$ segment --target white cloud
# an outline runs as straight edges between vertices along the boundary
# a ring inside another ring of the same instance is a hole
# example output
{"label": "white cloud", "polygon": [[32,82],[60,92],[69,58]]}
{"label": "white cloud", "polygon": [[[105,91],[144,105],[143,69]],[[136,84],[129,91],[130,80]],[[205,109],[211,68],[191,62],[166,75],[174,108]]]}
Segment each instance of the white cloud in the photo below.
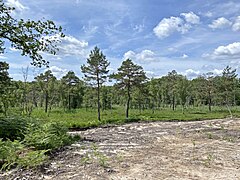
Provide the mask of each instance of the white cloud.
{"label": "white cloud", "polygon": [[226,60],[230,60],[238,58],[240,58],[240,42],[234,42],[234,43],[226,45],[227,46],[220,46],[215,49],[212,53],[207,53],[202,55],[203,58],[220,59]]}
{"label": "white cloud", "polygon": [[192,12],[188,12],[190,13],[181,13],[181,16],[183,16],[183,18],[179,17],[174,17],[166,18],[162,19],[159,23],[153,30],[153,31],[157,37],[162,38],[168,37],[170,35],[175,32],[179,32],[183,34],[189,31],[191,28],[193,24],[197,24],[200,22],[200,18],[195,14]]}
{"label": "white cloud", "polygon": [[148,78],[149,77],[155,77],[155,73],[152,71],[145,71],[145,72]]}
{"label": "white cloud", "polygon": [[200,71],[196,71],[192,69],[188,69],[184,72],[180,74],[182,74],[186,76],[191,79],[194,78],[199,77],[197,76],[201,75]]}
{"label": "white cloud", "polygon": [[3,60],[8,58],[4,56],[5,55],[0,54],[0,59],[4,59]]}
{"label": "white cloud", "polygon": [[9,47],[9,50],[13,52],[19,52],[21,51],[17,49],[12,47]]}
{"label": "white cloud", "polygon": [[186,22],[192,24],[199,24],[200,22],[200,17],[193,13],[194,12],[190,12],[188,13],[181,13],[180,15],[184,17]]}
{"label": "white cloud", "polygon": [[203,13],[203,16],[210,17],[214,16],[213,15],[213,13],[209,11],[205,13]]}
{"label": "white cloud", "polygon": [[223,70],[215,69],[211,71],[209,71],[213,73],[213,75],[217,76],[222,74]]}
{"label": "white cloud", "polygon": [[163,38],[167,37],[171,34],[175,32],[179,32],[183,33],[187,31],[188,31],[188,27],[183,27],[184,23],[182,19],[178,17],[172,17],[168,18],[165,18],[162,20],[160,22],[153,30],[156,36],[160,38]]}
{"label": "white cloud", "polygon": [[128,58],[141,63],[145,63],[154,61],[156,57],[154,52],[150,50],[144,50],[139,53],[136,53],[132,51],[129,51],[125,53],[123,58],[124,60],[128,59]]}
{"label": "white cloud", "polygon": [[68,36],[62,37],[58,34],[57,35],[45,37],[46,38],[52,40],[58,40],[57,46],[59,50],[58,52],[57,50],[57,55],[70,56],[85,57],[83,58],[87,57],[88,53],[89,53],[88,48],[88,42],[80,40],[72,36]]}
{"label": "white cloud", "polygon": [[222,74],[222,69],[218,69],[214,68],[208,69],[209,70],[203,69],[202,71],[196,70],[189,68],[191,69],[184,70],[186,71],[180,74],[182,74],[186,76],[191,79],[193,79],[199,77],[199,76],[207,73],[210,72],[214,75],[212,76],[217,76]]}
{"label": "white cloud", "polygon": [[212,21],[212,24],[209,25],[210,28],[215,29],[221,29],[231,26],[232,22],[227,19],[223,17],[221,17],[217,19]]}
{"label": "white cloud", "polygon": [[51,70],[52,74],[59,79],[60,78],[66,74],[68,70],[67,69],[63,69],[59,67],[55,66],[52,66],[50,67],[44,71]]}
{"label": "white cloud", "polygon": [[95,34],[98,30],[100,28],[97,26],[93,26],[89,24],[88,26],[83,26],[83,28],[82,28],[85,33],[89,35]]}
{"label": "white cloud", "polygon": [[134,52],[130,50],[131,51],[126,52],[123,57],[123,60],[130,59],[131,59],[135,58],[135,54],[136,56],[135,52]]}
{"label": "white cloud", "polygon": [[10,7],[14,7],[16,11],[22,12],[23,11],[26,9],[29,9],[18,1],[20,0],[7,0],[5,4]]}
{"label": "white cloud", "polygon": [[187,59],[189,56],[187,54],[183,54],[181,58],[183,59]]}
{"label": "white cloud", "polygon": [[238,16],[235,21],[232,27],[232,30],[235,31],[240,31],[240,16]]}
{"label": "white cloud", "polygon": [[213,54],[216,56],[236,56],[240,57],[240,42],[235,42],[226,46],[220,46],[214,50]]}

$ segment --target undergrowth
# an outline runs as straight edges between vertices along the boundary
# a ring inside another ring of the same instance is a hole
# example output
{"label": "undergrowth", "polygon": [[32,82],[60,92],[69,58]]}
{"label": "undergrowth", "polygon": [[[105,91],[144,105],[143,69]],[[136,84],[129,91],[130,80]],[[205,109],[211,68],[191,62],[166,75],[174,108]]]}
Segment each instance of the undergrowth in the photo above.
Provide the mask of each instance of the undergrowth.
{"label": "undergrowth", "polygon": [[52,151],[64,146],[72,143],[81,138],[78,136],[71,136],[67,134],[68,128],[61,123],[55,122],[46,122],[35,119],[30,118],[18,117],[1,117],[0,120],[0,170],[8,170],[15,167],[24,168],[33,168],[38,166],[44,163],[48,158],[48,154]]}

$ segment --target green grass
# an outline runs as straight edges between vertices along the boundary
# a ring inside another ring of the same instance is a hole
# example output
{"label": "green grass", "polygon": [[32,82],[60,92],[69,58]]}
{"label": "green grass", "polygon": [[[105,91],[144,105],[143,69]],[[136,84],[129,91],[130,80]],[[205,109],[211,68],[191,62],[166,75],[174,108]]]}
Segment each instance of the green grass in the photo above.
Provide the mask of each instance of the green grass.
{"label": "green grass", "polygon": [[[105,124],[120,124],[128,122],[143,121],[185,121],[198,120],[211,119],[224,118],[229,116],[229,113],[225,107],[213,107],[212,113],[208,111],[207,107],[189,108],[184,110],[184,114],[179,106],[174,112],[170,108],[166,108],[157,110],[153,113],[152,110],[147,110],[141,111],[134,109],[130,109],[130,118],[126,121],[125,115],[125,111],[124,107],[114,107],[113,110],[106,110],[101,112],[101,123],[97,119],[97,109],[78,109],[69,111],[65,111],[62,109],[53,109],[49,115],[49,116],[45,113],[44,113],[43,109],[35,109],[32,115],[33,117],[55,122],[55,121],[63,123],[70,128],[83,128],[94,127]],[[240,117],[240,111],[239,107],[232,108],[232,112],[235,117]]]}

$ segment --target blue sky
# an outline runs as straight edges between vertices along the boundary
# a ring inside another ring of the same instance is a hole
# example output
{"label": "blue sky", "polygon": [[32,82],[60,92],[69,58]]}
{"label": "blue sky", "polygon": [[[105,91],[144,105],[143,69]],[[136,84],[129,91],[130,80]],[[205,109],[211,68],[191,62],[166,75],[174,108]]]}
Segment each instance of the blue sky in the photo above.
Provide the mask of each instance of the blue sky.
{"label": "blue sky", "polygon": [[[203,73],[212,72],[217,75],[221,73],[222,69],[228,65],[240,71],[240,0],[205,0],[201,1],[197,0],[124,0],[39,0],[4,0],[5,3],[10,6],[14,6],[17,10],[13,13],[13,17],[20,18],[37,20],[43,18],[52,20],[63,27],[66,36],[59,45],[59,51],[56,56],[44,54],[45,58],[50,61],[50,68],[57,77],[61,78],[67,71],[72,70],[81,77],[80,66],[85,63],[90,51],[96,46],[100,48],[111,63],[110,68],[111,72],[115,72],[123,60],[130,58],[136,63],[142,66],[147,73],[148,77],[159,77],[166,74],[173,69],[182,74],[190,78],[194,78]],[[0,55],[0,61],[7,61],[10,65],[10,74],[15,80],[23,80],[22,69],[30,65],[31,60],[25,57],[21,57],[18,51],[7,47],[5,54]],[[29,75],[29,81],[39,73],[44,71],[45,69],[34,68],[30,66]]]}

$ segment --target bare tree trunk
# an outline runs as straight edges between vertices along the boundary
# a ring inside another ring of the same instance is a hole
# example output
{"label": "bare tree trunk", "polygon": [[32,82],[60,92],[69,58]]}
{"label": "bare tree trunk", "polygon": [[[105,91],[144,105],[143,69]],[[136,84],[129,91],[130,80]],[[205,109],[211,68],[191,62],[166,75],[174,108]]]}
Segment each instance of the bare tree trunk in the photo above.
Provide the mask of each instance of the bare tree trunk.
{"label": "bare tree trunk", "polygon": [[24,81],[23,94],[23,113],[28,113],[28,109],[27,105],[28,107],[27,98],[27,85],[28,71],[29,68],[28,65],[26,69],[22,68],[23,77]]}
{"label": "bare tree trunk", "polygon": [[211,112],[212,111],[211,104],[212,104],[211,97],[209,97],[209,103],[208,101],[209,107],[209,111]]}
{"label": "bare tree trunk", "polygon": [[45,99],[45,113],[47,113],[48,109],[48,92],[46,90]]}
{"label": "bare tree trunk", "polygon": [[172,101],[173,99],[173,103],[172,106],[173,104],[172,109],[174,112],[175,108],[175,96],[174,95]]}
{"label": "bare tree trunk", "polygon": [[98,120],[101,121],[100,112],[100,85],[99,78],[97,78],[97,97],[98,95],[97,99],[98,103],[97,101],[98,105]]}
{"label": "bare tree trunk", "polygon": [[70,100],[70,90],[68,90],[68,109],[70,110],[71,109]]}
{"label": "bare tree trunk", "polygon": [[128,90],[127,95],[128,95],[126,107],[126,118],[127,120],[129,116],[129,112],[130,98],[130,87],[128,86],[127,92]]}

